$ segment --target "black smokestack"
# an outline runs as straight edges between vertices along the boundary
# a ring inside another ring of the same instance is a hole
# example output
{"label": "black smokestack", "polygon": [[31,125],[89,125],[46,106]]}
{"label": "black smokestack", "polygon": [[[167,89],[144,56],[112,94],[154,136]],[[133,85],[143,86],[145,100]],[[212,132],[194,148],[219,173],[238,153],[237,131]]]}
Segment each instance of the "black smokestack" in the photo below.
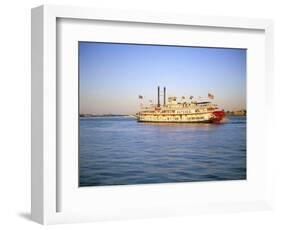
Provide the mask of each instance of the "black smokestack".
{"label": "black smokestack", "polygon": [[158,86],[158,102],[157,106],[160,107],[160,86]]}
{"label": "black smokestack", "polygon": [[166,103],[166,87],[164,87],[164,94],[163,98],[164,100],[163,104],[165,107]]}

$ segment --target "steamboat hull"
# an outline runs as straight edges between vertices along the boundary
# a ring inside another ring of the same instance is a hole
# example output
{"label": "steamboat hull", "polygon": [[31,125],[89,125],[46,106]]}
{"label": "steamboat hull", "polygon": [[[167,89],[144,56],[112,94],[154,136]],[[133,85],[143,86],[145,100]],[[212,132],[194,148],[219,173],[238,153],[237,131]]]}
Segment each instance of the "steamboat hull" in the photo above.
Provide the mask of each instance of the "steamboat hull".
{"label": "steamboat hull", "polygon": [[219,122],[215,122],[211,120],[197,121],[166,121],[150,120],[138,120],[138,122],[147,123],[217,123]]}
{"label": "steamboat hull", "polygon": [[141,114],[137,117],[138,122],[160,123],[219,123],[223,120],[225,116],[225,112],[223,111],[215,111],[211,113],[193,114],[184,115],[186,114],[177,115],[179,114],[165,116],[158,114],[147,114],[143,115]]}

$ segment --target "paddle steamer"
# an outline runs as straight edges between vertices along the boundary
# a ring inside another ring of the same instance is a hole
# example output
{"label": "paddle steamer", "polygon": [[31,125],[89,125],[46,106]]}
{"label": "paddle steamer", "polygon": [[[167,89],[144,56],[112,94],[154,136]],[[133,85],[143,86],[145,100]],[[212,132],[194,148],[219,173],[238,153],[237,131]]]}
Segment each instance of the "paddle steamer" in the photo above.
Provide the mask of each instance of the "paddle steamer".
{"label": "paddle steamer", "polygon": [[[225,116],[225,112],[216,105],[209,100],[199,101],[193,99],[193,96],[190,96],[188,102],[185,97],[181,97],[179,101],[177,97],[169,97],[166,104],[166,87],[164,87],[163,102],[162,106],[160,103],[160,88],[158,85],[158,104],[151,104],[148,106],[143,106],[142,99],[143,101],[143,96],[139,95],[141,109],[136,115],[138,122],[149,122],[172,123],[219,123],[223,120]],[[214,99],[213,95],[209,93],[208,95],[208,99]]]}

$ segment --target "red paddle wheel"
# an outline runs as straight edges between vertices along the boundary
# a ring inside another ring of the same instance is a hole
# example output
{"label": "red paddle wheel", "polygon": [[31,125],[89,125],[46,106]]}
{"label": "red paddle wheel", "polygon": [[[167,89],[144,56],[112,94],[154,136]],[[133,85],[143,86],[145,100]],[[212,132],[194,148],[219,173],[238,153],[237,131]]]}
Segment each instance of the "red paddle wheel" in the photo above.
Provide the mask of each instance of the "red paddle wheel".
{"label": "red paddle wheel", "polygon": [[214,121],[216,123],[220,123],[225,116],[226,115],[224,111],[215,111],[213,112],[214,118],[213,122]]}

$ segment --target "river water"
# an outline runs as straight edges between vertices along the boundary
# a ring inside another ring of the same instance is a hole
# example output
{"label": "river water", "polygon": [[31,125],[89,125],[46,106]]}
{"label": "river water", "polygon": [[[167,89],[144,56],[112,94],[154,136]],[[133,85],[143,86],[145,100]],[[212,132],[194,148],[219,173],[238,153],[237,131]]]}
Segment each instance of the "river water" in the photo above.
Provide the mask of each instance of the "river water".
{"label": "river water", "polygon": [[228,180],[237,180],[246,179],[246,117],[237,117],[228,117],[224,123],[220,124],[166,124],[138,123],[135,119],[127,117],[102,117],[80,118],[80,140],[79,163],[79,182],[80,186],[93,186],[114,185],[137,184],[181,182]]}

